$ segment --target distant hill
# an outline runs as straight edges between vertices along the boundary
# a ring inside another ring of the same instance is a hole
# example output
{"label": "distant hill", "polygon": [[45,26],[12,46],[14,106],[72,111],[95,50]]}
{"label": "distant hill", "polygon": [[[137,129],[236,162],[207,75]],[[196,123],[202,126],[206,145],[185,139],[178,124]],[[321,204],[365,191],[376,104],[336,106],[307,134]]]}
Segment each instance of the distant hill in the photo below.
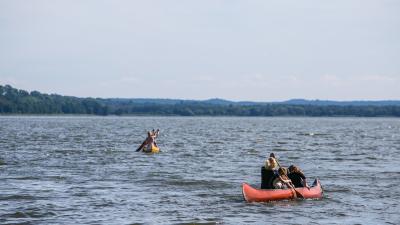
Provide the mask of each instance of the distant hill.
{"label": "distant hill", "polygon": [[292,99],[287,101],[281,102],[285,104],[296,105],[313,105],[326,106],[330,105],[334,106],[398,106],[400,105],[400,101],[389,100],[375,101],[340,101],[320,100],[316,100],[296,99]]}
{"label": "distant hill", "polygon": [[141,98],[109,98],[107,99],[101,99],[104,101],[124,103],[152,104],[172,105],[177,104],[200,103],[216,105],[258,105],[275,104],[298,105],[305,105],[328,106],[400,106],[400,101],[392,100],[370,101],[342,101],[320,100],[294,99],[278,102],[265,102],[243,101],[233,101],[222,99],[216,98],[205,100],[191,100],[169,99]]}
{"label": "distant hill", "polygon": [[209,104],[218,105],[226,105],[235,104],[235,102],[222,99],[216,98],[212,98],[214,99],[210,99],[201,101],[200,102]]}
{"label": "distant hill", "polygon": [[351,101],[347,102],[336,101],[314,100],[294,99],[281,102],[260,102],[242,101],[238,102],[215,98],[206,100],[153,99],[141,98],[81,98],[69,96],[64,96],[56,94],[44,94],[37,91],[30,92],[14,88],[9,85],[0,86],[0,114],[83,114],[106,115],[146,115],[187,116],[355,116],[374,117],[379,116],[400,117],[400,101]]}

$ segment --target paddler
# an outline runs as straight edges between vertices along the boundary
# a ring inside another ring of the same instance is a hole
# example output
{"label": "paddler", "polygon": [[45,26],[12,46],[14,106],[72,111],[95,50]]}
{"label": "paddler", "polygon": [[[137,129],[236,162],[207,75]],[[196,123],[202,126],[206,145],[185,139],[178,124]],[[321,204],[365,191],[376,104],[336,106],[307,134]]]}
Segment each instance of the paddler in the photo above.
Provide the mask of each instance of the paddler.
{"label": "paddler", "polygon": [[300,168],[294,165],[290,165],[288,169],[289,171],[288,176],[292,182],[295,187],[306,187],[309,189],[310,187],[308,186],[306,178],[304,174],[300,169]]}
{"label": "paddler", "polygon": [[278,165],[276,160],[274,157],[270,157],[265,161],[265,165],[261,167],[261,189],[273,189],[272,181],[278,176],[277,171],[277,169]]}
{"label": "paddler", "polygon": [[156,138],[157,138],[159,134],[159,130],[158,128],[155,132],[154,129],[152,131],[148,131],[147,133],[147,137],[146,138],[143,142],[136,150],[136,151],[140,151],[141,150],[146,146],[148,147],[146,149],[151,151],[153,144],[156,147],[158,147],[156,142]]}

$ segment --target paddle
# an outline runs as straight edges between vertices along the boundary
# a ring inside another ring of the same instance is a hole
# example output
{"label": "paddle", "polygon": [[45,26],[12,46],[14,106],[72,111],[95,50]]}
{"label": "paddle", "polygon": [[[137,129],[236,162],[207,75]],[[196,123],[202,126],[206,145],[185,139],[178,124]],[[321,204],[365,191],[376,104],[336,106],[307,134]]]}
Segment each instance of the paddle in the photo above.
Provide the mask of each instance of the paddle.
{"label": "paddle", "polygon": [[[294,195],[294,199],[298,199],[296,198],[299,197],[304,199],[304,197],[300,192],[296,190],[294,186],[291,186],[287,185],[292,191]],[[275,158],[275,160],[277,163],[279,168],[282,168],[280,164],[276,158],[275,157],[274,153],[271,153],[270,156],[271,157]]]}
{"label": "paddle", "polygon": [[136,150],[137,153],[138,151],[143,150],[141,149],[145,146],[146,142],[146,139]]}

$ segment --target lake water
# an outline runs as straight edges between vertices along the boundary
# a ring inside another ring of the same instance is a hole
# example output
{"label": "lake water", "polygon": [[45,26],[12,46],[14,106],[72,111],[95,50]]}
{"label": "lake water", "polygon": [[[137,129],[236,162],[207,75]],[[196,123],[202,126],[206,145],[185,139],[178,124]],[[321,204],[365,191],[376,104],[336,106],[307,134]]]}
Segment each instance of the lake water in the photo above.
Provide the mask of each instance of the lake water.
{"label": "lake water", "polygon": [[[400,156],[400,119],[392,118],[276,118],[204,117],[85,117],[8,116],[0,118],[0,224],[196,224],[400,224]],[[306,200],[263,203],[245,203],[241,193],[241,184],[246,181],[256,187],[260,186],[260,169],[270,152],[274,152],[283,165],[297,164],[302,168],[310,183],[318,176],[324,188],[324,198],[320,200]],[[158,141],[162,153],[150,155],[134,151],[146,136],[146,130],[158,127],[161,131]]]}

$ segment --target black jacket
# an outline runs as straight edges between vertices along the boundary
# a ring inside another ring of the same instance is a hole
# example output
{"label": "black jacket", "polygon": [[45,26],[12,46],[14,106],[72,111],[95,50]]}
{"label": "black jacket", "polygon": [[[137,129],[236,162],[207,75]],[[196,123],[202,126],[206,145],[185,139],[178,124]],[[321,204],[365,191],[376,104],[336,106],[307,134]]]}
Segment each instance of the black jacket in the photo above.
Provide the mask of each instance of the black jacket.
{"label": "black jacket", "polygon": [[292,182],[295,187],[304,187],[303,182],[306,178],[303,173],[293,172],[295,173],[289,173],[288,176],[289,178]]}
{"label": "black jacket", "polygon": [[272,170],[266,169],[263,165],[261,168],[261,189],[274,189],[273,184],[273,180],[277,177],[274,171]]}

